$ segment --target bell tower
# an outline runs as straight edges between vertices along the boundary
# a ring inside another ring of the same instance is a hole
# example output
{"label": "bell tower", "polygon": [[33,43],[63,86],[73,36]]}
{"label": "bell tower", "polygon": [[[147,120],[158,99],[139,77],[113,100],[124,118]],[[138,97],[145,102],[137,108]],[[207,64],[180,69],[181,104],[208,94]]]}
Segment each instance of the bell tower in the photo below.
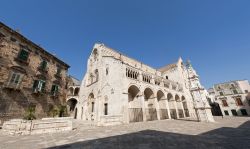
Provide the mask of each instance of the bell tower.
{"label": "bell tower", "polygon": [[188,77],[189,85],[189,89],[192,96],[195,110],[197,117],[199,121],[214,122],[214,119],[211,112],[211,108],[207,100],[207,92],[200,82],[199,77],[196,72],[193,68],[190,61],[188,60],[186,64],[187,73]]}

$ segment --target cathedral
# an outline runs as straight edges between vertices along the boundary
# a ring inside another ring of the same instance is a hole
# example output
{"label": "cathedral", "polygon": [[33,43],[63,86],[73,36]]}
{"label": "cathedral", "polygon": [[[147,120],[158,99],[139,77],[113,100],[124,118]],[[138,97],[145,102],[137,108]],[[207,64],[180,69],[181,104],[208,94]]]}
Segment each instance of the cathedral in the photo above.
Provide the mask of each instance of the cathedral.
{"label": "cathedral", "polygon": [[115,125],[122,124],[146,121],[162,120],[167,119],[191,119],[201,121],[210,122],[214,121],[208,101],[207,102],[208,93],[199,81],[199,77],[189,61],[188,60],[185,64],[180,57],[176,63],[167,65],[159,69],[153,68],[134,59],[124,55],[117,51],[102,44],[95,44],[88,60],[86,73],[81,84],[78,98],[75,107],[75,118],[87,121],[99,126]]}

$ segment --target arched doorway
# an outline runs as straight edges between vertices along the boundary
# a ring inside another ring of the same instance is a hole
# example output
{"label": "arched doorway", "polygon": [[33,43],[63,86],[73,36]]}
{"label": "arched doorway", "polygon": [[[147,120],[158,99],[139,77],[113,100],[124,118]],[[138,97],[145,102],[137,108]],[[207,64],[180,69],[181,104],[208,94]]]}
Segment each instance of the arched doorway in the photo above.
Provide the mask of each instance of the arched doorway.
{"label": "arched doorway", "polygon": [[157,113],[155,103],[155,99],[153,91],[149,88],[146,88],[144,91],[144,99],[146,115],[146,120],[149,121],[157,120]]}
{"label": "arched doorway", "polygon": [[177,112],[175,106],[175,101],[172,94],[170,93],[167,94],[167,99],[169,103],[170,113],[171,118],[173,119],[177,119]]}
{"label": "arched doorway", "polygon": [[175,98],[176,104],[178,111],[179,118],[184,118],[184,114],[182,106],[182,103],[179,95],[176,95]]}
{"label": "arched doorway", "polygon": [[163,119],[167,119],[169,118],[168,113],[167,105],[166,103],[166,99],[164,94],[160,89],[157,93],[157,100],[159,104],[159,113],[161,121]]}
{"label": "arched doorway", "polygon": [[185,115],[186,117],[190,117],[188,108],[187,104],[186,99],[183,95],[182,97],[182,104],[184,109]]}
{"label": "arched doorway", "polygon": [[142,106],[143,106],[141,101],[139,97],[139,95],[140,91],[138,87],[134,85],[133,85],[128,88],[128,106],[129,118],[129,122],[138,122],[143,121],[143,115]]}
{"label": "arched doorway", "polygon": [[76,115],[77,111],[76,108],[77,102],[78,101],[74,98],[72,98],[67,101],[67,105],[69,110],[70,115],[76,119],[77,117],[76,118],[77,114]]}

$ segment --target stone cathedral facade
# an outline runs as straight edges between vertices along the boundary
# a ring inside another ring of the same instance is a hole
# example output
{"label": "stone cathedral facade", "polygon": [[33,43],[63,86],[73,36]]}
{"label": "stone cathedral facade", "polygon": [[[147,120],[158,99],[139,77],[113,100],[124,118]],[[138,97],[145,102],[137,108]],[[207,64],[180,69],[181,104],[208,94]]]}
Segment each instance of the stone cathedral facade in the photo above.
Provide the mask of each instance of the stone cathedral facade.
{"label": "stone cathedral facade", "polygon": [[155,69],[136,60],[128,57],[102,44],[95,44],[92,52],[88,60],[86,73],[83,79],[80,87],[79,96],[74,107],[75,118],[90,121],[95,124],[101,126],[112,125],[145,121],[150,121],[168,119],[183,119],[187,118],[210,122],[214,121],[207,99],[208,93],[200,84],[199,77],[189,61],[185,65],[180,57],[176,63],[171,64],[159,69]]}

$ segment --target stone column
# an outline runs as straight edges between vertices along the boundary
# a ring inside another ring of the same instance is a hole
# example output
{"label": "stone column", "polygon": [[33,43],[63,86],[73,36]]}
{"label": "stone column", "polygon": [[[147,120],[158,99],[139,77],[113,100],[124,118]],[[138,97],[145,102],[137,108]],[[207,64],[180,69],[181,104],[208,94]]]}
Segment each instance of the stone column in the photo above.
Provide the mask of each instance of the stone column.
{"label": "stone column", "polygon": [[154,97],[154,102],[157,113],[157,119],[160,120],[160,113],[159,108],[160,110],[159,105],[157,98],[158,97]]}
{"label": "stone column", "polygon": [[176,111],[177,119],[179,119],[179,114],[177,105],[176,100],[174,100],[174,104]]}
{"label": "stone column", "polygon": [[146,113],[145,106],[146,108],[145,104],[145,100],[143,95],[140,95],[141,102],[142,106],[143,117],[143,121],[147,121],[146,117]]}
{"label": "stone column", "polygon": [[167,99],[163,99],[166,100],[166,104],[167,108],[166,106],[168,113],[169,120],[170,119],[172,119],[170,113],[169,103]]}
{"label": "stone column", "polygon": [[181,101],[181,106],[183,111],[184,119],[186,117],[185,110],[184,111],[183,101]]}

